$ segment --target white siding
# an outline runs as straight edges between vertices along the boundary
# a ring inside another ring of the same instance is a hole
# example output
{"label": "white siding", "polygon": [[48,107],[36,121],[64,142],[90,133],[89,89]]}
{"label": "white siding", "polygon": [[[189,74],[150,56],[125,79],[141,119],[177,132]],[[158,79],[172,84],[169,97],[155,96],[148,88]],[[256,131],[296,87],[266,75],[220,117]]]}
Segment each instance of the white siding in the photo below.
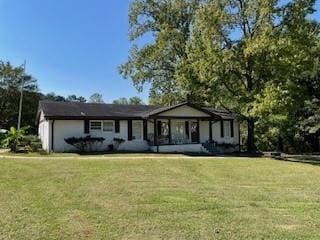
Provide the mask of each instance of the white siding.
{"label": "white siding", "polygon": [[185,105],[182,106],[165,112],[164,112],[158,115],[161,116],[171,116],[188,117],[209,117],[210,115],[196,109]]}
{"label": "white siding", "polygon": [[[120,120],[120,133],[110,132],[105,132],[102,130],[92,130],[87,134],[84,133],[84,120],[54,120],[54,130],[53,137],[54,141],[53,150],[56,152],[65,152],[76,151],[77,149],[70,145],[65,142],[65,138],[76,137],[84,137],[88,135],[95,137],[102,137],[106,139],[103,143],[100,150],[107,150],[109,145],[113,143],[113,138],[120,138],[125,140],[125,143],[123,143],[119,146],[119,150],[134,151],[147,150],[148,145],[143,139],[143,127],[141,127],[141,139],[138,139],[128,142],[128,125],[127,120]],[[48,136],[50,136],[47,144],[50,149],[51,143],[51,127],[53,120],[47,122],[48,128]],[[136,121],[141,122],[141,126],[143,126],[143,120]],[[150,130],[153,129],[153,123]],[[101,121],[99,120],[91,120],[94,121]]]}
{"label": "white siding", "polygon": [[42,145],[42,149],[49,152],[50,150],[50,143],[49,139],[50,137],[49,130],[50,126],[49,121],[44,118],[43,112],[40,113],[40,114],[38,130],[38,135],[41,141]]}
{"label": "white siding", "polygon": [[[72,146],[66,143],[64,139],[72,137],[84,137],[89,135],[93,137],[101,137],[106,138],[102,145],[100,150],[107,150],[109,145],[113,143],[113,138],[119,138],[123,139],[127,141],[127,136],[128,132],[127,127],[127,120],[123,120],[119,121],[120,125],[120,133],[110,132],[105,132],[102,130],[92,130],[87,134],[84,133],[84,120],[54,120],[54,152],[62,152],[75,151],[76,149]],[[92,120],[95,121],[101,121],[99,120]]]}
{"label": "white siding", "polygon": [[[84,134],[84,121],[82,120],[55,120],[53,130],[54,128],[53,139],[54,139],[53,150],[56,152],[61,152],[74,151],[77,149],[72,146],[68,144],[65,142],[65,138],[76,137],[83,137],[87,135],[88,134]],[[93,136],[95,134],[89,134]]]}
{"label": "white siding", "polygon": [[212,127],[213,133],[213,140],[219,143],[226,143],[235,144],[239,144],[239,125],[237,120],[235,120],[233,121],[234,129],[234,135],[232,138],[231,136],[227,137],[228,136],[221,137],[221,129],[220,122],[217,122],[213,123]]}
{"label": "white siding", "polygon": [[205,143],[205,142],[209,141],[210,136],[209,135],[209,121],[200,121],[200,141],[201,143]]}

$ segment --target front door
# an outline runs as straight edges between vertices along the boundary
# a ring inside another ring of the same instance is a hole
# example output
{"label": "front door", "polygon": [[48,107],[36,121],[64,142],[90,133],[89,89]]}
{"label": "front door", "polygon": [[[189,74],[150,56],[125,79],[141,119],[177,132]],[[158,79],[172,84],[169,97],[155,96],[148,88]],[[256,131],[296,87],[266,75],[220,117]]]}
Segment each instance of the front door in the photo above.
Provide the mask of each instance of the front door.
{"label": "front door", "polygon": [[199,142],[199,135],[198,128],[199,130],[198,126],[198,122],[191,122],[191,142],[194,143]]}

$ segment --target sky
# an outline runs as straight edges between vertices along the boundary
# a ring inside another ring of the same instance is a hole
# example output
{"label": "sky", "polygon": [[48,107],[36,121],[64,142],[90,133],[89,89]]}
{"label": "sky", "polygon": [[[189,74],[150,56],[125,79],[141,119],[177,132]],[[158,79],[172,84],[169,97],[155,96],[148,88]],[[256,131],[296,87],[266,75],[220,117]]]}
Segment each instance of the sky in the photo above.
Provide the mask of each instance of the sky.
{"label": "sky", "polygon": [[[147,104],[148,94],[147,86],[142,93],[138,93],[130,80],[123,79],[118,72],[118,66],[126,61],[130,48],[130,43],[128,39],[128,11],[130,0],[0,0],[0,59],[8,61],[17,66],[22,65],[26,59],[26,71],[37,79],[41,91],[45,93],[52,92],[65,96],[73,94],[80,95],[88,98],[92,94],[97,92],[102,94],[106,102],[122,97],[140,96]],[[313,17],[319,20],[320,16],[318,11]],[[318,0],[315,8],[320,10],[320,4]]]}
{"label": "sky", "polygon": [[52,92],[65,96],[74,94],[83,96],[87,98],[95,92],[101,93],[105,101],[109,102],[120,97],[126,97],[139,96],[147,103],[148,93],[147,89],[140,95],[129,80],[123,79],[118,72],[118,66],[126,61],[130,47],[130,43],[128,39],[128,14],[129,0],[0,0],[0,59],[9,61],[16,66],[21,65],[26,59],[26,71],[37,79],[41,91],[45,93]]}

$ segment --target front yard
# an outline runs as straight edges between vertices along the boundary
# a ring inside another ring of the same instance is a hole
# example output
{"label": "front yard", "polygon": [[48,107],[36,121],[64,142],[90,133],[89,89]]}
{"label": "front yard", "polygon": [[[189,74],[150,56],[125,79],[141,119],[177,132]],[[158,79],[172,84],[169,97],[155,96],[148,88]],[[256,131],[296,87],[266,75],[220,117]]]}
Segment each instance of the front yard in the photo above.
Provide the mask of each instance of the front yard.
{"label": "front yard", "polygon": [[214,239],[320,239],[320,165],[251,158],[213,158],[165,156],[157,155],[111,155],[106,157],[47,157],[35,158],[29,157],[0,159],[0,239]]}

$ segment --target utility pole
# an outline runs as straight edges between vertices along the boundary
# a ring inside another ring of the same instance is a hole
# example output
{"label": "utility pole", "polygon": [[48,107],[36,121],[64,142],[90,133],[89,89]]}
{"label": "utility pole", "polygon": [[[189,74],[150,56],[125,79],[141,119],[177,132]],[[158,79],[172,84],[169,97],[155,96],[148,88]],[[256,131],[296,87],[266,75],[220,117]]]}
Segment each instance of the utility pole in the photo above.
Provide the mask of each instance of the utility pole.
{"label": "utility pole", "polygon": [[26,61],[24,61],[23,67],[22,80],[20,92],[20,98],[19,107],[18,124],[17,129],[20,129],[21,125],[21,118],[22,112],[23,96],[23,90],[25,82],[25,73],[26,65]]}

